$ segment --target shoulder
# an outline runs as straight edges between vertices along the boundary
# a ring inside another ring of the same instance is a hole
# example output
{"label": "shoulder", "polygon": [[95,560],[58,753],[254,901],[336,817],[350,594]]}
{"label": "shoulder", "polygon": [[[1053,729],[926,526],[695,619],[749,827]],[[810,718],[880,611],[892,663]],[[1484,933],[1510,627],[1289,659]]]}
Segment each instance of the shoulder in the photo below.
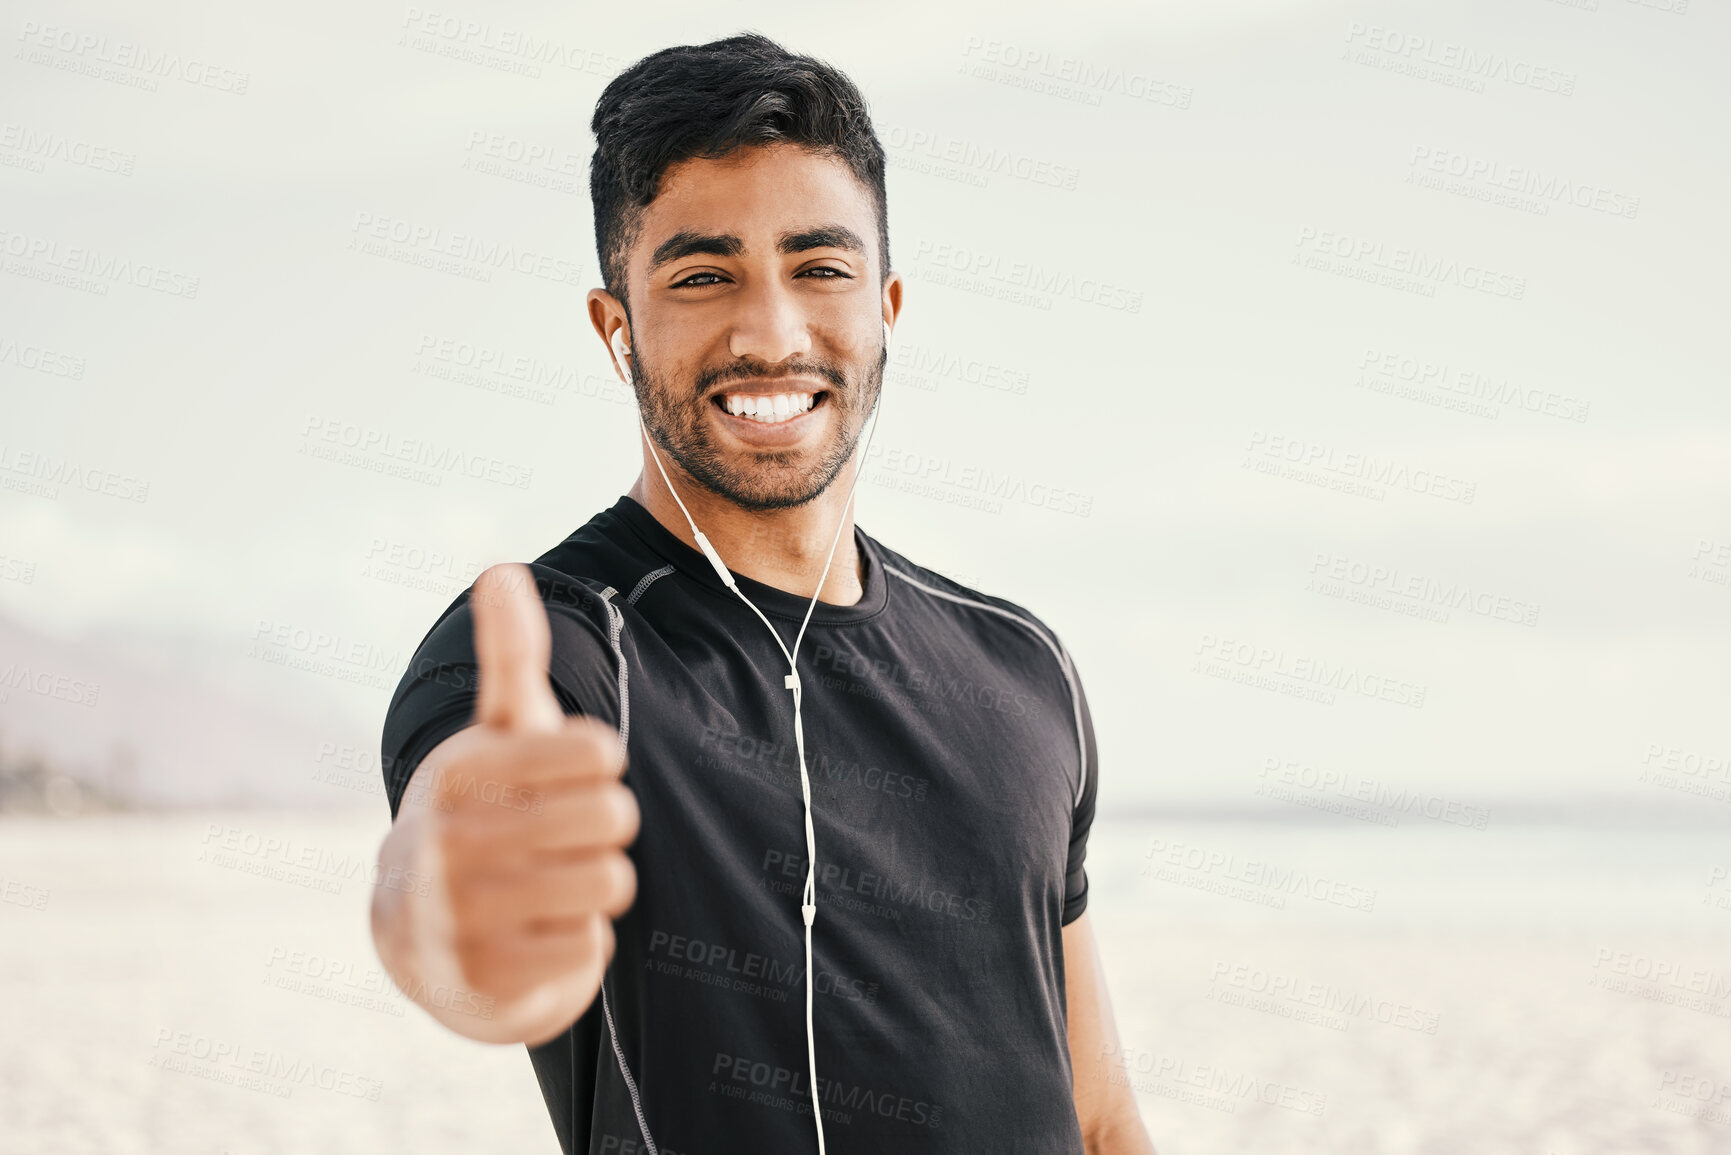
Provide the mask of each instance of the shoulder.
{"label": "shoulder", "polygon": [[[605,637],[609,618],[608,601],[617,598],[622,601],[621,583],[636,580],[637,570],[654,564],[653,555],[621,521],[615,509],[597,512],[585,524],[533,560],[524,562],[535,584],[537,595],[547,608],[556,650],[571,634],[561,623],[578,623]],[[462,650],[473,632],[470,604],[476,590],[472,581],[438,616],[420,644],[423,651],[444,645]]]}
{"label": "shoulder", "polygon": [[1093,757],[1091,727],[1081,683],[1072,660],[1055,631],[1028,609],[1007,599],[987,594],[915,563],[868,537],[885,569],[892,600],[914,608],[924,601],[925,623],[950,623],[967,639],[991,655],[1005,668],[1038,680],[1074,726],[1077,757],[1075,802],[1083,804],[1087,786],[1095,777],[1087,770]]}
{"label": "shoulder", "polygon": [[1055,631],[1033,612],[1016,602],[986,593],[914,562],[899,553],[868,537],[892,587],[892,596],[906,602],[924,602],[932,612],[952,618],[984,633],[1033,642],[1049,651],[1068,677],[1070,661]]}
{"label": "shoulder", "polygon": [[609,597],[612,591],[622,594],[644,573],[665,563],[641,538],[620,513],[626,498],[612,508],[596,513],[590,520],[530,564],[544,598],[551,606],[556,599],[568,600],[574,605],[587,605],[589,597]]}

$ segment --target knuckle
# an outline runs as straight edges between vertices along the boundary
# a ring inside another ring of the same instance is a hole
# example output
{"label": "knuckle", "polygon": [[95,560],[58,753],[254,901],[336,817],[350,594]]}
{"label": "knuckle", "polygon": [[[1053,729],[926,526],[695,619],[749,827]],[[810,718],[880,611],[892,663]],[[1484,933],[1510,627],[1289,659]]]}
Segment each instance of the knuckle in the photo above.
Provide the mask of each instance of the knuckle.
{"label": "knuckle", "polygon": [[611,854],[604,861],[607,865],[607,884],[605,889],[609,910],[621,910],[629,906],[635,896],[636,886],[636,871],[629,858],[623,854]]}
{"label": "knuckle", "polygon": [[603,835],[608,841],[623,845],[633,840],[639,828],[640,814],[634,794],[622,785],[612,784],[600,794]]}

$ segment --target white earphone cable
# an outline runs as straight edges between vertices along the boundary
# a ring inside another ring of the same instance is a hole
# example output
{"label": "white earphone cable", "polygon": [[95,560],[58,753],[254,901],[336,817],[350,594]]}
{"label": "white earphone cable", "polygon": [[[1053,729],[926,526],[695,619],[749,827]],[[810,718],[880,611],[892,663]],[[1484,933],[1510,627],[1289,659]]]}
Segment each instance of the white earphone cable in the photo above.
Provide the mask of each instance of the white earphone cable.
{"label": "white earphone cable", "polygon": [[[716,550],[699,528],[672,484],[638,411],[640,432],[667,489],[686,518],[698,546],[725,585],[762,621],[787,659],[790,669],[783,683],[793,694],[795,731],[803,806],[808,868],[802,892],[801,910],[804,924],[805,1010],[810,1088],[819,1155],[826,1155],[817,1079],[813,1015],[812,930],[816,914],[815,891],[816,852],[809,777],[806,763],[801,709],[802,687],[795,658],[825,583],[865,465],[883,401],[881,378],[879,394],[822,571],[791,650],[765,614],[742,592]],[[631,355],[624,346],[620,330],[615,330],[611,342],[629,384],[633,376],[625,366],[623,361]],[[884,327],[885,369],[891,331],[887,323]]]}

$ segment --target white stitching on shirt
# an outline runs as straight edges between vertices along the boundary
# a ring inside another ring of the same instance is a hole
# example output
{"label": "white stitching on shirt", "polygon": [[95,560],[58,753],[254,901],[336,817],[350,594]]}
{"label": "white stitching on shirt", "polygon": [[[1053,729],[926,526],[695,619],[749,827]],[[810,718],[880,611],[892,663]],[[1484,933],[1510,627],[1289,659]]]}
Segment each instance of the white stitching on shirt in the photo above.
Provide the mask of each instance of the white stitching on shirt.
{"label": "white stitching on shirt", "polygon": [[617,681],[620,714],[619,733],[622,746],[628,741],[630,720],[629,711],[628,669],[621,645],[621,637],[624,625],[623,615],[608,597],[604,602],[609,615],[609,640],[615,654],[618,668]]}
{"label": "white stitching on shirt", "polygon": [[[624,622],[622,612],[612,603],[610,595],[615,592],[610,587],[603,599],[609,616],[609,638],[618,665],[618,692],[620,707],[620,721],[619,732],[622,745],[627,741],[629,729],[629,704],[628,665],[622,649],[621,638]],[[644,1138],[645,1148],[649,1155],[659,1155],[647,1125],[638,1088],[627,1063],[618,1039],[606,992],[604,972],[601,988],[604,1015],[608,1028],[612,1048],[626,1084],[635,1114]],[[645,588],[650,578],[646,579],[638,585],[637,593]]]}
{"label": "white stitching on shirt", "polygon": [[634,1111],[644,1138],[645,1147],[649,1155],[658,1155],[656,1145],[651,1137],[645,1120],[638,1089],[629,1069],[619,1043],[603,983],[602,988],[602,997],[604,1014],[607,1023],[613,1050],[628,1088]]}
{"label": "white stitching on shirt", "polygon": [[1033,624],[1019,616],[1004,609],[987,603],[949,593],[924,584],[906,573],[886,564],[883,569],[911,585],[935,597],[989,611],[1022,625],[1042,641],[1054,655],[1070,689],[1079,750],[1079,773],[1075,805],[1080,805],[1086,780],[1087,745],[1082,720],[1079,689],[1068,655],[1055,640]]}

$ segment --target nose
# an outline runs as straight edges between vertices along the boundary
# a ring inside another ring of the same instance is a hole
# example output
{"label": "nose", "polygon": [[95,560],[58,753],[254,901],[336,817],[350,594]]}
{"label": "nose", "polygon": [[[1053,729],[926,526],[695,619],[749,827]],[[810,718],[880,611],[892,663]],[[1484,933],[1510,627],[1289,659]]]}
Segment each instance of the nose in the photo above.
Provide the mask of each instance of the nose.
{"label": "nose", "polygon": [[811,338],[806,317],[791,293],[779,284],[761,284],[758,288],[740,299],[740,313],[730,332],[728,340],[729,352],[736,358],[751,358],[773,364],[811,351]]}

